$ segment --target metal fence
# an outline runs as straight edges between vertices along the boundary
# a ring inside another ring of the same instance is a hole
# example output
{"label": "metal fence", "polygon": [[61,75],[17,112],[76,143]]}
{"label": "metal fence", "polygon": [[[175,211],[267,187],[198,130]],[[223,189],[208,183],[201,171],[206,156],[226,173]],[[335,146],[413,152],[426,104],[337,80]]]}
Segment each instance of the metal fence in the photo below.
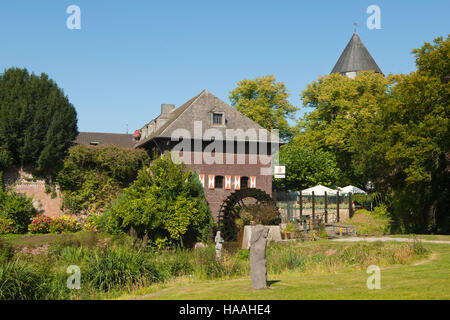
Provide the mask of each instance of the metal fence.
{"label": "metal fence", "polygon": [[353,216],[354,208],[351,193],[340,195],[339,192],[337,194],[329,195],[325,192],[324,196],[310,195],[302,195],[301,191],[278,191],[273,191],[273,196],[280,211],[283,223],[292,222],[297,222],[304,219],[319,220],[325,223],[339,223]]}

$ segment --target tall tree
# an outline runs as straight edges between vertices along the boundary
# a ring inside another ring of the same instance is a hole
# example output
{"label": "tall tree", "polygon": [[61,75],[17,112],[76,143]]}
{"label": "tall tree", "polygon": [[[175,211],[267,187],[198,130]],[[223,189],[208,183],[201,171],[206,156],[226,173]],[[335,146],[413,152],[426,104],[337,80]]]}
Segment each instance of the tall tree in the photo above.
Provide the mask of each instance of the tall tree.
{"label": "tall tree", "polygon": [[366,134],[368,130],[375,130],[379,128],[374,124],[378,121],[377,117],[388,99],[389,87],[393,80],[372,72],[361,72],[354,79],[338,74],[333,74],[322,77],[310,84],[302,93],[302,99],[305,107],[314,108],[310,113],[305,115],[299,122],[299,134],[293,139],[296,143],[317,149],[328,151],[335,155],[339,167],[344,174],[342,183],[346,184],[350,183],[362,186],[370,179],[371,170],[368,172],[360,169],[361,161],[359,155],[361,151],[355,147],[354,138]]}
{"label": "tall tree", "polygon": [[392,76],[385,78],[380,75],[364,73],[352,80],[336,74],[320,79],[303,92],[305,103],[316,108],[301,123],[302,132],[294,141],[330,151],[335,154],[339,165],[349,180],[361,185],[369,178],[375,181],[376,190],[385,195],[385,200],[399,230],[405,232],[435,232],[439,233],[450,232],[450,89],[449,85],[450,39],[437,38],[432,45],[426,42],[422,48],[414,50],[418,70],[407,75]]}
{"label": "tall tree", "polygon": [[39,174],[52,174],[61,164],[66,152],[78,134],[77,125],[77,115],[74,107],[55,82],[44,73],[39,76],[32,74],[30,75],[26,69],[10,68],[0,75],[0,147],[10,153],[15,163],[25,165],[30,165]]}
{"label": "tall tree", "polygon": [[271,75],[256,78],[252,80],[245,79],[239,82],[237,87],[230,92],[229,98],[232,104],[237,110],[251,119],[266,129],[270,131],[278,128],[281,139],[290,139],[293,135],[293,131],[288,122],[289,119],[294,119],[296,112],[298,108],[292,105],[288,100],[289,94],[283,82],[276,82],[275,76]]}
{"label": "tall tree", "polygon": [[300,145],[292,141],[281,147],[280,154],[280,162],[286,166],[286,177],[283,179],[275,179],[275,183],[277,187],[283,190],[302,190],[319,184],[327,186],[336,185],[340,177],[340,171],[337,165],[334,155],[328,152],[320,150],[314,150]]}

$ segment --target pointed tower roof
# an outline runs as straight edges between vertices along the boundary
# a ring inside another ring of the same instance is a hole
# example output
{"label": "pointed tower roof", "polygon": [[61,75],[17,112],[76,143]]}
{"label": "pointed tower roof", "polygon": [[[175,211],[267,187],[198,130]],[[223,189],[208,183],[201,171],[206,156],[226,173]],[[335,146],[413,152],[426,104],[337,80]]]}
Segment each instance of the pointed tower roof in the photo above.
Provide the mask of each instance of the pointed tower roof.
{"label": "pointed tower roof", "polygon": [[342,73],[360,71],[367,70],[371,70],[382,74],[382,72],[359,37],[356,32],[355,32],[340,57],[333,69],[331,73]]}

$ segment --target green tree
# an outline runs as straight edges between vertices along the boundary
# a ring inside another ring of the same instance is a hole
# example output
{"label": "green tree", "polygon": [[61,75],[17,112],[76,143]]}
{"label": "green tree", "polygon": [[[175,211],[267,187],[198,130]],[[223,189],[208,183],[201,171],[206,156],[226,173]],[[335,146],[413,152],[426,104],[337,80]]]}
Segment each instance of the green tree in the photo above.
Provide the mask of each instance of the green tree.
{"label": "green tree", "polygon": [[175,244],[190,245],[197,241],[207,240],[212,222],[211,214],[205,198],[204,190],[197,175],[185,169],[184,164],[174,164],[169,157],[164,157],[154,160],[150,166],[139,171],[137,179],[113,204],[101,219],[100,223],[107,231],[115,233],[119,230],[127,232],[132,227],[137,233],[141,237],[147,234],[151,242],[157,245],[166,245]]}
{"label": "green tree", "polygon": [[78,134],[76,112],[73,106],[60,88],[45,73],[38,76],[28,73],[27,69],[10,68],[0,75],[0,147],[8,151],[15,163],[23,165],[31,165],[37,173],[43,175],[55,173],[61,164],[67,150]]}
{"label": "green tree", "polygon": [[371,178],[372,170],[367,171],[361,167],[362,160],[360,156],[362,149],[370,148],[371,142],[365,146],[361,143],[357,145],[355,141],[360,137],[375,132],[371,137],[378,137],[379,131],[378,123],[381,110],[385,105],[389,97],[389,90],[393,80],[372,72],[361,72],[354,79],[338,74],[333,74],[322,77],[307,86],[307,89],[302,92],[303,105],[315,109],[299,121],[299,134],[294,137],[295,143],[315,149],[321,149],[331,152],[336,158],[337,163],[343,174],[342,183],[362,186]]}
{"label": "green tree", "polygon": [[450,169],[450,111],[449,62],[450,52],[449,37],[445,40],[441,37],[435,40],[433,45],[426,42],[422,48],[414,50],[418,70],[407,75],[391,76],[387,78],[372,73],[361,73],[354,80],[337,75],[330,75],[314,83],[304,91],[304,103],[316,108],[301,123],[302,132],[294,140],[298,143],[328,150],[336,156],[339,165],[349,182],[363,185],[369,178],[375,182],[376,190],[383,194],[397,229],[403,232],[428,233],[450,233]]}
{"label": "green tree", "polygon": [[291,142],[286,145],[281,147],[280,154],[280,162],[286,166],[286,177],[283,179],[275,179],[276,186],[280,189],[287,190],[302,190],[319,184],[327,186],[331,186],[336,184],[340,176],[340,171],[338,167],[333,154],[319,149],[315,150],[304,147]]}
{"label": "green tree", "polygon": [[233,106],[240,112],[254,121],[266,129],[270,131],[278,128],[281,139],[290,139],[294,133],[288,122],[289,119],[293,119],[298,108],[292,105],[288,100],[289,95],[283,82],[276,82],[275,76],[271,75],[270,76],[258,77],[253,80],[245,79],[239,82],[237,88],[230,92],[229,98]]}

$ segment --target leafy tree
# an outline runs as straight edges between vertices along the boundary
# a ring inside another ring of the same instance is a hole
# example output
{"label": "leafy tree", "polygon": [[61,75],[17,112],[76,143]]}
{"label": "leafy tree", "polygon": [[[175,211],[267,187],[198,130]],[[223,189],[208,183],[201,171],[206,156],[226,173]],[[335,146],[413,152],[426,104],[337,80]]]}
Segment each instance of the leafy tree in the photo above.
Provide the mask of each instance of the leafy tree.
{"label": "leafy tree", "polygon": [[275,179],[276,186],[281,189],[290,190],[301,190],[320,184],[327,186],[335,185],[340,176],[340,171],[337,166],[334,155],[326,151],[310,149],[291,142],[286,145],[281,147],[280,154],[280,162],[286,166],[286,177],[283,179]]}
{"label": "leafy tree", "polygon": [[184,164],[174,164],[169,157],[163,157],[153,161],[151,165],[139,171],[137,179],[113,204],[101,219],[99,225],[109,232],[115,233],[119,230],[127,232],[132,227],[137,233],[141,237],[147,234],[152,243],[158,245],[166,245],[178,243],[184,245],[189,245],[199,240],[206,240],[209,235],[212,219],[206,200],[203,188],[197,175],[185,169]]}
{"label": "leafy tree", "polygon": [[237,110],[251,119],[266,129],[270,131],[278,129],[281,138],[290,139],[294,133],[287,119],[293,119],[298,108],[292,105],[288,100],[289,95],[283,82],[276,82],[275,76],[270,76],[258,77],[253,80],[249,80],[245,79],[239,82],[237,88],[230,92],[229,98],[232,104]]}
{"label": "leafy tree", "polygon": [[338,74],[333,74],[322,77],[310,84],[302,93],[303,105],[315,109],[305,116],[299,123],[299,133],[294,139],[295,143],[313,148],[328,151],[335,155],[337,163],[343,174],[341,183],[363,186],[371,177],[372,172],[361,168],[362,161],[360,157],[361,149],[371,147],[371,142],[366,146],[361,144],[356,147],[355,140],[374,131],[373,137],[378,137],[379,131],[377,115],[384,106],[389,96],[389,90],[393,80],[372,72],[361,72],[354,79]]}
{"label": "leafy tree", "polygon": [[375,181],[376,190],[383,193],[396,227],[399,231],[420,233],[431,232],[450,232],[450,169],[450,115],[448,74],[450,50],[449,38],[437,38],[432,45],[426,42],[422,48],[414,50],[418,70],[407,75],[398,75],[385,78],[380,75],[365,73],[357,76],[354,80],[337,75],[333,75],[320,79],[304,90],[304,103],[317,108],[301,122],[302,133],[293,140],[299,143],[331,151],[336,157],[340,167],[350,183],[361,185],[370,178]]}
{"label": "leafy tree", "polygon": [[39,76],[32,74],[30,75],[26,69],[10,68],[0,75],[0,146],[9,152],[15,163],[23,165],[31,165],[38,173],[42,175],[55,173],[65,155],[67,150],[78,134],[76,112],[73,106],[60,88],[44,73]]}
{"label": "leafy tree", "polygon": [[427,42],[419,49],[413,49],[412,52],[416,58],[416,64],[419,72],[424,74],[428,74],[429,76],[438,77],[442,83],[450,81],[450,44],[449,37],[448,35],[445,41],[442,36],[437,38],[433,41],[434,45]]}

